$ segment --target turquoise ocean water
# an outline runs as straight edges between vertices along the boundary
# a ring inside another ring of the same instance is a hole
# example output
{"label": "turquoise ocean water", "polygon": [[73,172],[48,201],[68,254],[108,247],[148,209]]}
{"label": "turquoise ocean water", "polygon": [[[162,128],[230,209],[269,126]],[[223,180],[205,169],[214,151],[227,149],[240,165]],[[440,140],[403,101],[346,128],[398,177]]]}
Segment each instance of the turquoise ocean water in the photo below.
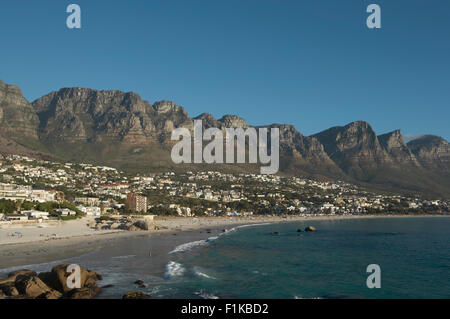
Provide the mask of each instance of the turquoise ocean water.
{"label": "turquoise ocean water", "polygon": [[[208,245],[191,254],[187,254],[174,261],[182,271],[174,272],[169,285],[174,296],[181,298],[199,296],[207,298],[391,298],[450,298],[450,218],[384,218],[382,219],[363,219],[290,223],[243,228],[214,240]],[[381,269],[381,289],[368,289],[366,283],[367,276],[366,269],[369,264],[378,264]],[[314,233],[297,233],[297,228],[303,228],[311,223],[319,230]]]}
{"label": "turquoise ocean water", "polygon": [[[113,288],[103,289],[102,298],[120,298],[125,292],[136,290],[148,293],[154,298],[450,298],[450,218],[432,217],[426,218],[390,218],[331,220],[282,223],[234,228],[230,231],[212,235],[210,239],[186,243],[175,248],[159,266],[151,265],[148,250],[155,242],[152,238],[138,237],[126,240],[118,246],[110,247],[81,256],[29,267],[38,271],[47,271],[54,265],[60,263],[76,263],[97,271],[103,275],[102,285],[112,284]],[[381,289],[369,289],[366,285],[367,276],[366,269],[369,264],[378,264],[381,268]],[[309,225],[315,226],[319,231],[312,233],[298,233],[296,229],[303,228]],[[139,288],[132,283],[138,279],[144,280],[148,287]],[[0,274],[5,275],[12,269],[4,269]]]}

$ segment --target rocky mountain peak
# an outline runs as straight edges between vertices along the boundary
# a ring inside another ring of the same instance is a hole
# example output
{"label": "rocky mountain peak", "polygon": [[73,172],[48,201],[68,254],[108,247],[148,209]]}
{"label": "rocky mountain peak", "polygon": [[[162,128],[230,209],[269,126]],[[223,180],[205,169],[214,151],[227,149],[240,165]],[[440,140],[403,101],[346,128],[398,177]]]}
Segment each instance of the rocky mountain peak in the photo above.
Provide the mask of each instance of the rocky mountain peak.
{"label": "rocky mountain peak", "polygon": [[212,114],[208,113],[203,113],[193,119],[196,120],[201,120],[204,127],[206,129],[213,127],[216,128],[222,128],[222,123],[216,120]]}
{"label": "rocky mountain peak", "polygon": [[229,115],[225,115],[218,121],[221,122],[227,128],[247,128],[248,126],[247,122],[245,120],[238,116],[234,115],[231,115],[227,114]]}
{"label": "rocky mountain peak", "polygon": [[421,164],[425,167],[437,167],[444,171],[450,171],[450,144],[446,140],[441,137],[433,135],[425,135],[421,137],[411,141],[407,145],[411,151],[417,158]]}
{"label": "rocky mountain peak", "polygon": [[[135,93],[112,90],[102,91],[78,87],[66,88],[47,94],[31,104],[23,97],[20,88],[0,82],[0,151],[5,152],[33,152],[43,149],[51,150],[46,156],[56,156],[67,159],[99,162],[123,168],[158,170],[174,168],[170,158],[171,133],[175,127],[193,128],[193,121],[184,108],[173,102],[164,100],[150,104]],[[449,194],[450,150],[449,143],[441,137],[430,135],[420,137],[406,144],[399,130],[377,136],[368,122],[356,121],[343,126],[336,126],[312,136],[303,136],[294,126],[286,124],[274,124],[260,127],[280,128],[280,168],[283,173],[322,178],[341,178],[372,185],[380,185],[383,189],[388,185],[398,189],[406,188],[413,191],[430,189],[430,185],[441,194]],[[201,119],[205,128],[249,128],[247,122],[241,117],[227,114],[217,121],[212,114],[204,113],[193,119]]]}
{"label": "rocky mountain peak", "polygon": [[414,164],[414,165],[418,165],[417,160],[414,155],[405,143],[404,138],[400,130],[396,130],[379,136],[378,135],[378,139],[382,147],[385,151],[391,158],[391,160],[398,162],[410,162]]}
{"label": "rocky mountain peak", "polygon": [[164,114],[169,113],[182,111],[182,112],[187,114],[183,108],[175,103],[171,101],[163,100],[161,101],[155,102],[153,106],[157,113],[160,114]]}
{"label": "rocky mountain peak", "polygon": [[385,134],[379,135],[378,138],[382,146],[387,150],[395,148],[403,148],[407,147],[404,140],[403,135],[402,135],[400,130],[396,130]]}
{"label": "rocky mountain peak", "polygon": [[411,150],[416,151],[422,148],[424,148],[430,150],[436,147],[444,146],[449,144],[445,139],[439,136],[433,135],[424,135],[420,137],[409,142],[408,145],[411,149]]}
{"label": "rocky mountain peak", "polygon": [[31,105],[23,96],[20,88],[14,85],[6,84],[0,80],[0,132],[5,132],[11,135],[20,135],[30,137],[37,138],[37,129],[39,122],[39,120]]}

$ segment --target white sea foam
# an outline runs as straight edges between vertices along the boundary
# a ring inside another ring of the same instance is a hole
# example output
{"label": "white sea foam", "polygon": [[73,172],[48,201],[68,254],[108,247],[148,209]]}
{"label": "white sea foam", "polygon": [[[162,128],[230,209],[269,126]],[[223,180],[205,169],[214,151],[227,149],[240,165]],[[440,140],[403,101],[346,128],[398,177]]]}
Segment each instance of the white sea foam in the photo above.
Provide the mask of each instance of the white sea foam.
{"label": "white sea foam", "polygon": [[258,223],[256,224],[249,224],[237,226],[225,231],[223,234],[226,234],[234,232],[242,228],[253,227],[267,225],[273,224],[271,223]]}
{"label": "white sea foam", "polygon": [[199,246],[203,246],[208,244],[208,241],[206,240],[201,240],[192,242],[182,244],[178,246],[173,250],[170,252],[168,253],[171,254],[175,253],[184,252],[190,250],[195,247]]}
{"label": "white sea foam", "polygon": [[197,295],[203,298],[204,299],[219,299],[219,297],[207,292],[206,292],[202,290],[199,291],[194,293]]}
{"label": "white sea foam", "polygon": [[211,280],[217,279],[212,276],[207,274],[204,270],[199,267],[195,267],[194,266],[193,271],[196,276],[208,279],[213,279]]}
{"label": "white sea foam", "polygon": [[170,278],[182,276],[185,272],[185,269],[182,264],[173,261],[169,261],[169,262],[166,266],[166,271],[164,276],[166,279],[170,279]]}
{"label": "white sea foam", "polygon": [[249,224],[245,225],[237,226],[225,231],[217,236],[212,236],[205,240],[200,240],[183,244],[180,245],[176,247],[171,251],[168,253],[170,254],[183,252],[188,251],[198,246],[204,246],[213,241],[219,238],[220,236],[234,232],[242,228],[259,226],[272,224],[270,223],[259,223],[257,224]]}

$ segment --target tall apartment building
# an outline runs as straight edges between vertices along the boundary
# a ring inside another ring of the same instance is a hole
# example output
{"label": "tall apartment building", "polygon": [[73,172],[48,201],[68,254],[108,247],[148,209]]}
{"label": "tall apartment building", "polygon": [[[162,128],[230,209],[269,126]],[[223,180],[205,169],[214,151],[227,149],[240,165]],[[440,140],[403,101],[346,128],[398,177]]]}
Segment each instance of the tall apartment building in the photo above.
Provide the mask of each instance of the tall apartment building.
{"label": "tall apartment building", "polygon": [[129,209],[134,212],[146,212],[147,210],[147,197],[143,196],[133,193],[128,193],[127,196],[126,202]]}

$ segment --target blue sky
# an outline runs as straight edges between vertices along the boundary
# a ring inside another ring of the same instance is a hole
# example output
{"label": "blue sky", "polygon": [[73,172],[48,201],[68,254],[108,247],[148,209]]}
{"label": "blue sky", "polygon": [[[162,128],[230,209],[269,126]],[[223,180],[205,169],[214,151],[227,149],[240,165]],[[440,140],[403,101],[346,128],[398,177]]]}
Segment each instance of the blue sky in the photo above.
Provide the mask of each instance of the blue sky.
{"label": "blue sky", "polygon": [[[1,0],[0,5],[1,48],[0,53],[0,77],[4,82],[19,85],[30,101],[58,88],[77,86],[99,89],[117,89],[136,92],[151,103],[163,99],[172,100],[185,107],[192,117],[206,111],[218,118],[225,114],[236,114],[245,118],[250,124],[291,123],[303,134],[310,135],[332,126],[343,125],[356,120],[367,120],[379,134],[401,128],[404,134],[433,133],[450,140],[450,2],[439,0],[397,0],[393,1],[333,0],[280,1],[272,0],[131,0],[127,1],[97,0],[43,0],[39,1]],[[375,2],[382,7],[382,29],[370,30],[365,26],[366,6]],[[66,26],[66,6],[71,3],[80,4],[82,11],[82,30],[69,30]]]}

